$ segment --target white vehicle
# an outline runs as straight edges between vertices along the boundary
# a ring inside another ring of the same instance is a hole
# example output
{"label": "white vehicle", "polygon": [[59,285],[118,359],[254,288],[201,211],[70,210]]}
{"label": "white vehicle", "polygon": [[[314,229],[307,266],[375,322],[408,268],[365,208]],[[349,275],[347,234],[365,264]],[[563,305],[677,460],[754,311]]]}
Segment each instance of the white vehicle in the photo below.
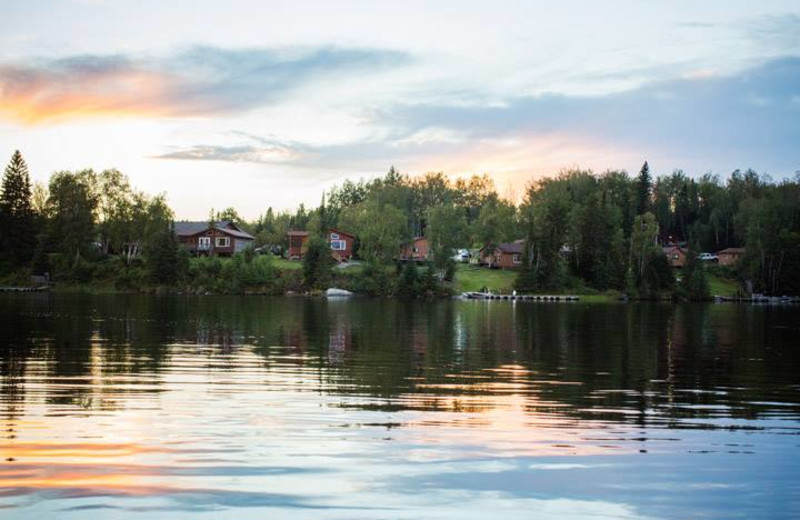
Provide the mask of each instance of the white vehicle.
{"label": "white vehicle", "polygon": [[469,261],[470,255],[468,250],[466,249],[458,249],[452,259],[457,262],[463,262],[465,263]]}
{"label": "white vehicle", "polygon": [[699,260],[707,262],[717,262],[719,261],[718,256],[712,253],[701,253],[698,257]]}

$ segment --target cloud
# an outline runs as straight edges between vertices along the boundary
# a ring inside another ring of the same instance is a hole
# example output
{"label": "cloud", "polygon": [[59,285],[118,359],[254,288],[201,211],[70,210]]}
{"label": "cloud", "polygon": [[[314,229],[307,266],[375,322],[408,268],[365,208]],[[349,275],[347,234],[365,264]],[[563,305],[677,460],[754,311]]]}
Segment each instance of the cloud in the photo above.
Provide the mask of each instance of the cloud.
{"label": "cloud", "polygon": [[308,84],[341,75],[396,67],[411,60],[409,56],[400,52],[376,49],[347,49],[334,47],[308,48],[275,48],[225,49],[202,45],[165,57],[137,57],[121,55],[86,55],[50,60],[40,60],[27,64],[0,64],[0,112],[17,121],[33,123],[91,116],[192,117],[244,111],[262,106],[289,92]]}
{"label": "cloud", "polygon": [[[660,157],[673,161],[668,167],[715,169],[750,165],[776,170],[794,171],[800,164],[800,155],[796,143],[800,142],[800,58],[791,57],[771,61],[728,77],[710,72],[674,80],[655,82],[625,92],[596,96],[545,95],[511,98],[489,105],[461,105],[396,103],[371,111],[365,123],[375,128],[374,137],[344,144],[316,145],[260,138],[243,132],[236,135],[243,141],[228,147],[203,145],[172,151],[160,157],[177,159],[245,161],[344,171],[381,170],[393,163],[405,168],[428,166],[435,169],[540,171],[544,168],[558,169],[578,163],[599,168],[631,166],[618,161],[639,162],[645,158]],[[763,160],[759,165],[746,161]]]}

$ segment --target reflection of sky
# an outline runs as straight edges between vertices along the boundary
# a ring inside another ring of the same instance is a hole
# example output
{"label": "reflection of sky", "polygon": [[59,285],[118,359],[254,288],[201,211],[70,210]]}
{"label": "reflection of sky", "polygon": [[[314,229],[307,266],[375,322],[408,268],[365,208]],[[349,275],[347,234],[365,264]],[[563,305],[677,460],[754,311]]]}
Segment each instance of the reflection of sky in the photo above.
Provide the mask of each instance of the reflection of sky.
{"label": "reflection of sky", "polygon": [[[504,1],[498,6],[472,0],[455,3],[403,2],[387,5],[358,0],[277,2],[238,0],[219,5],[195,0],[153,1],[46,0],[8,3],[0,36],[0,154],[20,147],[36,179],[43,180],[54,170],[116,167],[129,175],[135,185],[151,193],[166,192],[179,217],[204,219],[209,209],[232,206],[251,219],[270,206],[282,208],[319,203],[321,190],[344,179],[385,173],[392,164],[413,175],[438,170],[452,175],[491,174],[502,192],[521,193],[527,181],[568,167],[637,169],[646,158],[658,174],[681,168],[694,175],[710,170],[725,175],[735,168],[754,167],[782,179],[798,169],[798,71],[800,12],[796,1],[747,2],[714,0],[702,3],[662,4],[620,0],[594,5],[574,0],[553,3]],[[215,190],[185,190],[188,185],[212,185]]]}
{"label": "reflection of sky", "polygon": [[[232,352],[196,345],[172,345],[169,364],[157,374],[103,373],[107,354],[101,342],[92,347],[90,380],[42,378],[35,362],[26,374],[25,417],[9,423],[17,435],[3,442],[0,503],[19,519],[52,512],[60,518],[120,518],[155,515],[220,518],[262,517],[263,508],[300,518],[486,518],[501,513],[510,518],[638,518],[691,516],[697,507],[719,512],[749,511],[756,516],[790,517],[791,508],[780,511],[771,500],[798,495],[797,469],[784,451],[793,448],[793,438],[746,430],[668,430],[660,427],[640,428],[623,422],[579,420],[559,412],[568,405],[544,400],[530,381],[536,375],[522,365],[501,365],[470,376],[454,374],[443,383],[417,382],[414,391],[385,400],[359,391],[357,385],[347,391],[309,356],[274,346],[268,367],[249,345],[239,345]],[[76,405],[53,405],[43,401],[52,391],[89,385],[114,411]],[[393,411],[383,410],[385,403],[400,407]],[[686,499],[687,490],[703,500]],[[543,378],[542,384],[560,384]]]}
{"label": "reflection of sky", "polygon": [[488,305],[483,302],[328,301],[278,298],[153,298],[51,296],[35,299],[3,299],[0,310],[0,390],[0,516],[78,518],[261,518],[269,514],[305,518],[486,518],[501,514],[510,518],[727,518],[737,514],[751,518],[795,518],[800,495],[797,458],[798,412],[792,309],[770,310],[739,307]]}

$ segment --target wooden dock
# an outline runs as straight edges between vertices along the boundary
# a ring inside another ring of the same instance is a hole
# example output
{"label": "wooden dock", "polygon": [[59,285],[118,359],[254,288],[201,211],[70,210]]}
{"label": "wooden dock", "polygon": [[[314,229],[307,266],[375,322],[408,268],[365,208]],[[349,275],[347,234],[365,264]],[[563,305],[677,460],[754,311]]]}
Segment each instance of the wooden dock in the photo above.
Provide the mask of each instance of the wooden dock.
{"label": "wooden dock", "polygon": [[475,292],[465,292],[462,296],[467,299],[505,301],[517,301],[540,302],[576,302],[580,300],[580,297],[575,295],[542,295],[520,294],[516,295],[510,294],[498,294]]}
{"label": "wooden dock", "polygon": [[50,290],[50,286],[44,285],[45,286],[29,287],[16,287],[0,286],[0,292],[46,292]]}

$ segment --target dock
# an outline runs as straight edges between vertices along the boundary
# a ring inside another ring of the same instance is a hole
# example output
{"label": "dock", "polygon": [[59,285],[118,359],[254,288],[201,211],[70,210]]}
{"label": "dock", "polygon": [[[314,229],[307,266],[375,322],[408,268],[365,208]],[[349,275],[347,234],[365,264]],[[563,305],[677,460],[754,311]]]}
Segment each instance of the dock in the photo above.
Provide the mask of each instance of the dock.
{"label": "dock", "polygon": [[46,292],[50,290],[50,286],[44,285],[45,286],[27,287],[18,287],[0,286],[0,292]]}
{"label": "dock", "polygon": [[466,292],[461,295],[466,299],[485,300],[520,301],[537,302],[576,302],[580,300],[580,297],[576,295],[542,295],[520,294],[516,295],[510,294],[499,294],[476,292]]}

